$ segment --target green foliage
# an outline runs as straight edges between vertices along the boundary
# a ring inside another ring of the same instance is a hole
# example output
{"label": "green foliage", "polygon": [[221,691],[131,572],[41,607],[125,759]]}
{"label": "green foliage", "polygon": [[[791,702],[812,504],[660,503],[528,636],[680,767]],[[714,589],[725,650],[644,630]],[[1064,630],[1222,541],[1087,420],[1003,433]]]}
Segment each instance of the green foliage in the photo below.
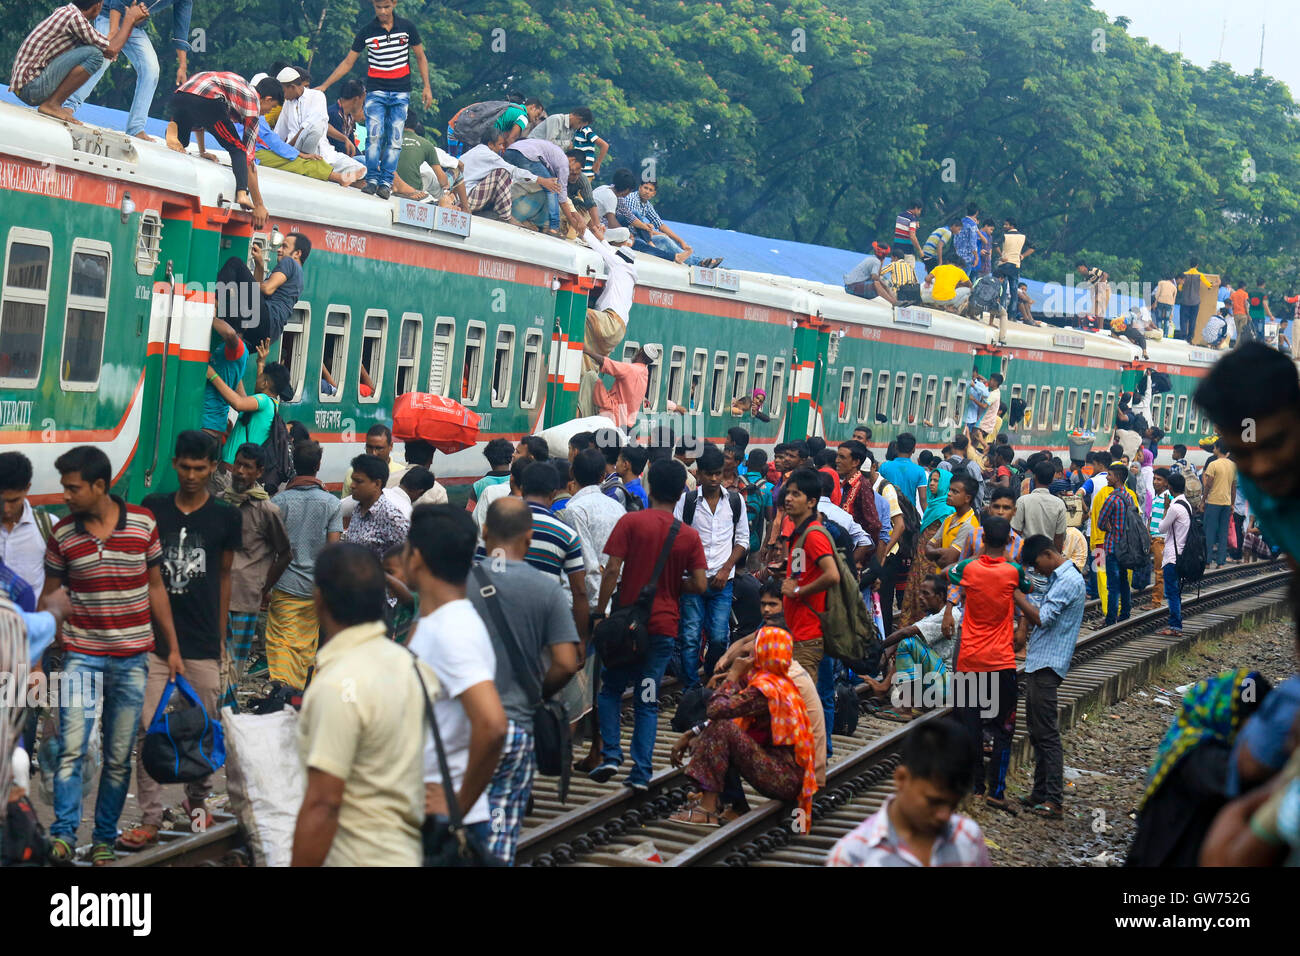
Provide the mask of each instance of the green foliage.
{"label": "green foliage", "polygon": [[[1149,280],[1197,255],[1207,270],[1248,278],[1269,276],[1275,289],[1300,284],[1300,126],[1289,90],[1264,74],[1240,76],[1221,63],[1204,70],[1129,34],[1123,17],[1111,23],[1086,0],[966,0],[938,3],[916,0],[478,0],[474,3],[401,0],[397,13],[415,21],[425,41],[435,106],[425,125],[440,131],[460,105],[517,91],[541,97],[554,112],[582,102],[594,110],[596,131],[612,145],[602,179],[619,166],[657,173],[662,211],[674,219],[857,249],[886,236],[903,201],[920,195],[926,232],[974,200],[990,218],[1013,213],[1037,250],[1026,273],[1040,279],[1063,279],[1080,257],[1122,279]],[[206,31],[206,52],[191,54],[191,69],[230,69],[249,75],[281,59],[307,64],[319,82],[347,54],[354,31],[372,16],[367,0],[197,0],[193,25]],[[97,102],[128,107],[134,75],[115,64],[96,91]],[[32,8],[0,25],[0,59],[8,60],[43,10]],[[165,107],[174,56],[155,40],[164,62],[155,115]]]}

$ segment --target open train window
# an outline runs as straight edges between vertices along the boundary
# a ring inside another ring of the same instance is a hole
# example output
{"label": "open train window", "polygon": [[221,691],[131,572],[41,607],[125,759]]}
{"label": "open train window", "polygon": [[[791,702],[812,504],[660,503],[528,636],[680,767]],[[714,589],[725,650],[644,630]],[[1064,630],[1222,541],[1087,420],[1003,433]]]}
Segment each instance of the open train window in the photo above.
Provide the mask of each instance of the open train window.
{"label": "open train window", "polygon": [[632,359],[640,349],[640,345],[635,342],[625,342],[623,348],[623,355],[621,361],[625,363],[630,363]]}
{"label": "open train window", "polygon": [[938,378],[935,376],[929,376],[927,382],[925,393],[925,399],[921,416],[922,422],[928,426],[933,426]]}
{"label": "open train window", "polygon": [[913,374],[907,405],[907,425],[915,425],[917,421],[917,416],[919,409],[922,384],[922,376],[919,374]]}
{"label": "open train window", "polygon": [[1095,433],[1100,430],[1102,421],[1104,397],[1102,392],[1098,390],[1094,392],[1093,398],[1092,429]]}
{"label": "open train window", "polygon": [[1078,428],[1085,431],[1089,426],[1091,403],[1091,393],[1086,389],[1081,392],[1077,418]]}
{"label": "open train window", "polygon": [[395,379],[395,397],[416,390],[416,367],[420,352],[423,317],[417,313],[403,313],[400,327]]}
{"label": "open train window", "polygon": [[1105,406],[1102,419],[1102,425],[1105,430],[1112,430],[1115,419],[1115,408],[1116,396],[1114,392],[1109,392],[1106,397]]}
{"label": "open train window", "polygon": [[1174,423],[1176,404],[1176,396],[1171,393],[1166,397],[1165,406],[1164,422],[1162,428],[1167,433],[1172,432]]}
{"label": "open train window", "polygon": [[[1058,387],[1055,391],[1055,405],[1052,420],[1052,430],[1060,430],[1062,426],[1062,422],[1065,410],[1065,388]],[[1073,389],[1070,393],[1071,404],[1073,403],[1074,395]]]}
{"label": "open train window", "polygon": [[1052,390],[1050,386],[1042,386],[1039,390],[1039,398],[1035,422],[1037,428],[1041,431],[1049,428],[1051,417]]}
{"label": "open train window", "polygon": [[1037,386],[1031,385],[1026,387],[1025,398],[1025,410],[1022,422],[1022,428],[1029,430],[1035,427],[1037,419],[1037,413],[1035,405],[1035,401],[1037,396]]}
{"label": "open train window", "polygon": [[292,393],[291,403],[301,401],[305,380],[306,358],[311,309],[310,304],[299,301],[295,306],[290,317],[282,332],[277,361],[289,370]]}
{"label": "open train window", "polygon": [[322,345],[321,372],[318,384],[318,397],[321,402],[341,402],[349,339],[351,311],[348,306],[330,305],[327,309]]}
{"label": "open train window", "polygon": [[870,402],[871,398],[872,370],[864,369],[860,371],[855,419],[862,423],[867,423],[870,419]]}
{"label": "open train window", "polygon": [[937,424],[939,428],[948,428],[953,426],[952,418],[953,380],[949,377],[944,377],[937,412],[938,417]]}
{"label": "open train window", "polygon": [[1187,429],[1187,434],[1197,434],[1199,426],[1199,410],[1194,402],[1189,402],[1189,417]]}
{"label": "open train window", "polygon": [[692,359],[687,407],[692,413],[698,410],[701,401],[708,356],[707,349],[696,349],[693,355]]}
{"label": "open train window", "polygon": [[667,393],[667,399],[680,406],[682,394],[686,351],[683,347],[676,346],[671,350],[668,376]]}
{"label": "open train window", "polygon": [[714,362],[710,382],[710,410],[712,415],[722,415],[726,411],[727,401],[727,377],[729,362],[729,355],[724,352],[716,352],[714,358]]}
{"label": "open train window", "polygon": [[779,423],[784,410],[786,394],[785,389],[785,362],[783,358],[778,357],[773,359],[772,365],[771,382],[767,403],[767,413],[774,423]]}
{"label": "open train window", "polygon": [[877,389],[874,414],[870,425],[874,425],[888,420],[890,374],[889,370],[881,370],[877,377]]}
{"label": "open train window", "polygon": [[[1078,399],[1078,389],[1070,389],[1067,396],[1064,420],[1064,429],[1068,432],[1074,429]],[[1060,421],[1057,426],[1060,427]]]}
{"label": "open train window", "polygon": [[381,310],[370,310],[365,315],[361,348],[361,359],[358,369],[358,400],[362,403],[373,403],[379,401],[383,380],[388,319],[387,313]]}
{"label": "open train window", "polygon": [[10,230],[6,252],[3,285],[0,289],[0,386],[35,388],[40,376],[49,293],[52,241],[49,233],[14,227]]}
{"label": "open train window", "polygon": [[109,296],[112,249],[109,243],[78,238],[73,242],[60,373],[62,388],[72,391],[92,391],[97,388],[101,370]]}
{"label": "open train window", "polygon": [[1174,431],[1180,434],[1184,432],[1186,425],[1187,412],[1189,401],[1188,396],[1178,396],[1177,403],[1176,422]]}
{"label": "open train window", "polygon": [[[754,367],[751,393],[756,390],[762,390],[767,395],[767,376],[768,360],[766,356],[756,356],[754,360]],[[770,407],[770,395],[764,405],[765,411]]]}
{"label": "open train window", "polygon": [[902,424],[904,411],[905,397],[907,386],[907,372],[897,372],[895,378],[892,407],[892,420],[895,425]]}
{"label": "open train window", "polygon": [[838,421],[842,423],[849,421],[852,410],[852,400],[855,371],[851,368],[845,368],[842,373],[839,395],[839,402],[837,412]]}
{"label": "open train window", "polygon": [[538,394],[541,389],[544,368],[542,360],[543,332],[539,329],[525,330],[520,402],[522,408],[536,408]]}
{"label": "open train window", "polygon": [[453,347],[455,334],[455,318],[440,315],[435,320],[430,362],[430,369],[428,383],[428,392],[449,398],[450,392],[450,379]]}
{"label": "open train window", "polygon": [[513,327],[502,327],[498,329],[494,350],[491,383],[491,403],[493,407],[505,407],[509,405],[512,387],[513,353],[515,338],[515,331]]}
{"label": "open train window", "polygon": [[486,329],[484,323],[477,321],[470,321],[467,325],[462,367],[461,398],[462,403],[468,405],[477,405],[481,388]]}
{"label": "open train window", "polygon": [[749,368],[749,356],[744,354],[737,354],[732,375],[732,399],[733,403],[743,402],[746,410],[748,405],[749,392],[748,388]]}

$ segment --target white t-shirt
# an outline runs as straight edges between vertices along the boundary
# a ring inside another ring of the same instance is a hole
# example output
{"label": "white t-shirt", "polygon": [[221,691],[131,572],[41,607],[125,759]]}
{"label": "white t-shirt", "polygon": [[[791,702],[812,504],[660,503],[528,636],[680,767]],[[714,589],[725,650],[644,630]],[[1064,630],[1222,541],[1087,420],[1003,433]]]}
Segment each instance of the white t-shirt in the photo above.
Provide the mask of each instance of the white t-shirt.
{"label": "white t-shirt", "polygon": [[603,185],[593,190],[593,199],[596,204],[599,217],[602,223],[606,222],[606,216],[615,213],[617,205],[617,197],[611,185]]}
{"label": "white t-shirt", "polygon": [[[434,670],[441,686],[434,704],[434,711],[455,788],[459,792],[468,764],[471,727],[463,706],[457,698],[472,686],[495,679],[496,659],[489,635],[478,614],[466,598],[448,603],[420,619],[410,641],[410,649]],[[424,782],[443,783],[431,731],[425,727]],[[476,823],[490,819],[486,788],[471,809],[463,811],[465,823]]]}
{"label": "white t-shirt", "polygon": [[472,516],[480,536],[484,525],[489,507],[495,500],[510,495],[510,487],[508,482],[501,482],[494,485],[488,486],[477,500]]}

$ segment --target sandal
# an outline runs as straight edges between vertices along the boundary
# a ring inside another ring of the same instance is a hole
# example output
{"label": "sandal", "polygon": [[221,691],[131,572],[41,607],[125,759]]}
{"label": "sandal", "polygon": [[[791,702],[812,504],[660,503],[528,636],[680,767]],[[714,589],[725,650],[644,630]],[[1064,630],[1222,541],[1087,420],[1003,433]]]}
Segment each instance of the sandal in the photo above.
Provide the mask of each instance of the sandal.
{"label": "sandal", "polygon": [[712,827],[720,827],[724,822],[719,814],[708,811],[697,805],[690,805],[676,812],[668,818],[669,822],[680,823],[693,826]]}
{"label": "sandal", "polygon": [[1156,634],[1162,636],[1175,636],[1182,637],[1182,631],[1169,628],[1164,628],[1157,631]]}
{"label": "sandal", "polygon": [[874,715],[876,718],[892,722],[901,723],[908,723],[912,721],[914,717],[903,714],[891,708],[887,708],[877,711]]}
{"label": "sandal", "polygon": [[154,825],[142,824],[139,826],[123,832],[119,837],[117,843],[118,848],[129,851],[137,851],[159,843],[159,827]]}
{"label": "sandal", "polygon": [[105,842],[97,842],[91,847],[90,859],[94,866],[106,866],[117,861],[117,856],[112,844]]}
{"label": "sandal", "polygon": [[196,818],[195,812],[197,808],[191,806],[190,800],[186,796],[181,805],[187,818],[191,832],[205,832],[214,825],[214,817],[205,804],[201,804],[202,817]]}
{"label": "sandal", "polygon": [[48,860],[52,866],[73,866],[75,855],[75,846],[64,837],[50,837],[47,853]]}
{"label": "sandal", "polygon": [[1060,806],[1049,802],[1039,803],[1030,808],[1029,812],[1035,815],[1046,819],[1057,820],[1063,819],[1063,811]]}

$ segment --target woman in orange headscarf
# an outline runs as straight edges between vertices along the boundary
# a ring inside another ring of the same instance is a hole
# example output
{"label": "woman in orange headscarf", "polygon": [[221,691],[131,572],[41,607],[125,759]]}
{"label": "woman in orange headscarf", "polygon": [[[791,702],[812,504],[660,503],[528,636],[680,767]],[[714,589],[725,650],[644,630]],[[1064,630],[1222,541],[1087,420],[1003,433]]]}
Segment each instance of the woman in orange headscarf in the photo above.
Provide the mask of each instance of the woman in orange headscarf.
{"label": "woman in orange headscarf", "polygon": [[720,826],[719,801],[729,770],[734,769],[760,793],[768,797],[795,802],[805,831],[811,822],[811,799],[816,790],[814,744],[805,703],[787,673],[792,659],[792,638],[788,631],[768,626],[758,632],[752,658],[738,657],[722,684],[712,696],[707,707],[708,722],[694,743],[687,773],[700,787],[701,797],[669,818],[676,822],[705,826]]}

